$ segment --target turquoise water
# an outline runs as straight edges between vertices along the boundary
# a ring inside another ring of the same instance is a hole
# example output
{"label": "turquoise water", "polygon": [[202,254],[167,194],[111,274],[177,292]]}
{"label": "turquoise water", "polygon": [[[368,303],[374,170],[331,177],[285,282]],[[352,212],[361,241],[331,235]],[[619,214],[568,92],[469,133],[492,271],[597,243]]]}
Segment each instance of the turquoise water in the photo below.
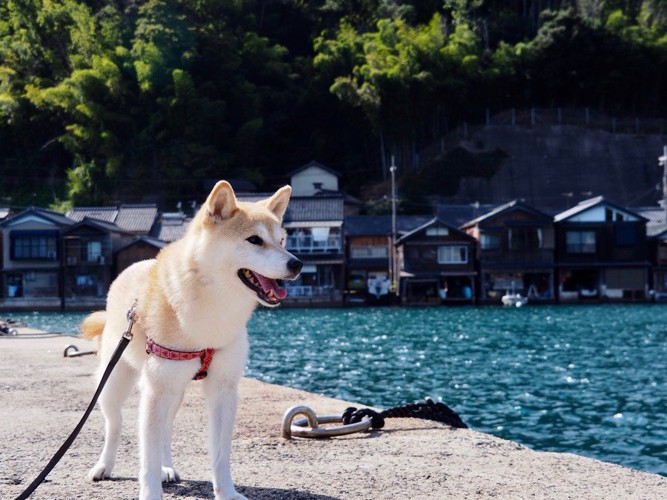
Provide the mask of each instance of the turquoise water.
{"label": "turquoise water", "polygon": [[[601,306],[545,306],[517,309],[493,307],[429,308],[290,309],[257,311],[250,323],[251,353],[246,375],[259,380],[289,386],[382,408],[418,401],[428,396],[450,405],[471,428],[522,443],[537,450],[575,453],[667,476],[667,305],[605,305]],[[9,315],[50,331],[73,331],[81,315],[40,314]]]}

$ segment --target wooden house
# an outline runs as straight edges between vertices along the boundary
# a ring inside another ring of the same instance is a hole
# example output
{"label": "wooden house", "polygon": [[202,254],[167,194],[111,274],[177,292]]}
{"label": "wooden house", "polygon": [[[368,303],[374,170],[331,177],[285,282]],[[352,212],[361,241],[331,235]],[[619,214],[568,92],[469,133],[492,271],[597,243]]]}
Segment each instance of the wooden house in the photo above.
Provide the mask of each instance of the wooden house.
{"label": "wooden house", "polygon": [[114,266],[117,275],[128,267],[137,262],[144,260],[152,259],[156,257],[162,248],[167,245],[167,242],[148,236],[140,236],[135,238],[123,246],[117,249],[114,254]]}
{"label": "wooden house", "polygon": [[471,304],[475,302],[475,252],[476,242],[473,237],[436,217],[419,227],[399,238],[396,244],[400,271],[400,296],[402,304],[433,304],[448,303]]}
{"label": "wooden house", "polygon": [[[391,283],[392,255],[392,217],[387,215],[358,215],[345,217],[346,276],[345,304],[381,304],[390,303],[395,296]],[[415,229],[430,220],[431,216],[396,216],[396,236],[399,237]]]}
{"label": "wooden house", "polygon": [[[160,227],[160,218],[156,204],[129,204],[116,206],[96,207],[75,207],[67,213],[67,217],[77,222],[64,236],[65,259],[64,260],[65,287],[64,308],[71,309],[96,308],[104,305],[109,286],[118,274],[135,262],[156,256],[163,243],[156,243],[149,235]],[[146,251],[145,246],[151,251]]]}
{"label": "wooden house", "polygon": [[600,196],[592,199],[583,201],[574,207],[555,216],[556,242],[556,257],[558,277],[558,301],[563,302],[623,300],[647,300],[650,267],[646,228],[647,218],[613,203]]}
{"label": "wooden house", "polygon": [[64,290],[63,303],[65,309],[90,309],[104,308],[108,289],[116,274],[113,259],[114,251],[133,237],[130,233],[111,223],[84,217],[82,221],[73,225],[63,232],[63,246],[64,256],[63,260]]}
{"label": "wooden house", "polygon": [[532,302],[552,302],[554,298],[554,230],[552,217],[519,201],[513,201],[496,208],[462,225],[461,229],[478,241],[476,256],[479,267],[479,297],[480,303],[500,304],[502,296],[509,293],[520,294]]}
{"label": "wooden house", "polygon": [[63,278],[61,260],[62,253],[61,244],[62,233],[74,223],[62,214],[39,208],[32,207],[1,222],[0,227],[3,237],[3,265],[0,277],[1,284],[0,307],[4,310],[39,310],[60,309],[62,305]]}

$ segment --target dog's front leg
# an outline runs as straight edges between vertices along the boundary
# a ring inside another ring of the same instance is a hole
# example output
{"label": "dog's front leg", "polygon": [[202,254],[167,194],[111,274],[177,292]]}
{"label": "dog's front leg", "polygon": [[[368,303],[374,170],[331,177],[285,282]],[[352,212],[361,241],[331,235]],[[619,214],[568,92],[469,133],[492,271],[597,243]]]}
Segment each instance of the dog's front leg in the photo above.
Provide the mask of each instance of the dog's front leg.
{"label": "dog's front leg", "polygon": [[[162,498],[162,467],[163,453],[167,444],[170,421],[182,400],[185,387],[188,381],[187,376],[182,382],[178,374],[171,371],[159,375],[160,369],[153,371],[145,370],[141,383],[142,389],[140,403],[139,427],[140,469],[139,479],[141,500],[156,500]],[[167,363],[177,363],[171,360]]]}
{"label": "dog's front leg", "polygon": [[209,450],[212,466],[214,491],[216,500],[246,499],[236,491],[233,484],[230,461],[232,446],[232,438],[237,407],[238,391],[237,385],[232,385],[226,382],[222,387],[213,387],[212,383],[207,385],[205,390],[209,409]]}

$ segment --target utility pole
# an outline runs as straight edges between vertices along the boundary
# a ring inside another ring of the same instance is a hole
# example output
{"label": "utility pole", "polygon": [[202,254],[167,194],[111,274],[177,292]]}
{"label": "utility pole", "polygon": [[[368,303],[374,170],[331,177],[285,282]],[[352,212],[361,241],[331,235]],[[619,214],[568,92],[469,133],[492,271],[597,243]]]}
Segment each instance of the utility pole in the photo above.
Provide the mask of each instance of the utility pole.
{"label": "utility pole", "polygon": [[661,205],[665,213],[665,222],[667,222],[667,145],[663,145],[663,156],[659,157],[659,165],[663,167],[663,180],[662,184],[663,192],[663,198],[661,201]]}
{"label": "utility pole", "polygon": [[392,226],[391,249],[392,272],[391,281],[391,285],[398,297],[399,294],[398,286],[399,284],[399,279],[397,269],[398,268],[396,256],[396,199],[395,174],[397,168],[394,161],[394,157],[392,154],[391,159],[390,174],[391,172],[391,192],[392,214]]}

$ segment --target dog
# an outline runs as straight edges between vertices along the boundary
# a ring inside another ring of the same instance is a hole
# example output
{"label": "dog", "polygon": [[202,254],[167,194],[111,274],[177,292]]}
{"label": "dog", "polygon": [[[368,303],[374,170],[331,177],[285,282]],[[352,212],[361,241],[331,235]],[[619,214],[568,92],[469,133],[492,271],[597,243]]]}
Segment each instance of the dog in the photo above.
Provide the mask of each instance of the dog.
{"label": "dog", "polygon": [[215,186],[181,238],[163,248],[156,258],[135,263],[122,272],[110,286],[105,311],[94,312],[82,322],[82,337],[99,340],[99,379],[102,375],[127,325],[126,312],[137,299],[133,337],[100,395],[99,402],[105,421],[105,442],[99,459],[89,473],[89,479],[96,481],[110,477],[115,464],[121,430],[121,407],[138,381],[140,392],[139,419],[140,500],[161,499],[163,482],[174,482],[180,479],[172,460],[171,443],[173,420],[192,377],[199,378],[208,407],[209,450],[215,499],[245,499],[235,490],[231,476],[230,459],[239,383],[247,359],[248,347],[246,324],[257,305],[276,307],[288,294],[278,281],[297,279],[303,264],[284,248],[285,231],[281,227],[291,194],[291,188],[285,185],[269,198],[254,203],[238,201],[230,184],[221,180]]}

